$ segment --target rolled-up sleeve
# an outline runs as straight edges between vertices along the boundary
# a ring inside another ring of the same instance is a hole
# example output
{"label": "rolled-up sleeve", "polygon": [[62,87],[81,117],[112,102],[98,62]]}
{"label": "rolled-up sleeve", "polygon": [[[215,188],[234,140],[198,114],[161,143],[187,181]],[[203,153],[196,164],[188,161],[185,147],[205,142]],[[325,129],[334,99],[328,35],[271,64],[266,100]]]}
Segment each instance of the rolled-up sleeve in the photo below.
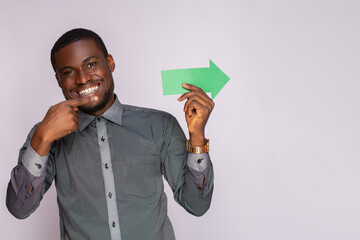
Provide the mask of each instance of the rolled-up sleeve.
{"label": "rolled-up sleeve", "polygon": [[43,195],[50,186],[51,184],[51,180],[46,188],[44,188],[44,183],[47,176],[47,164],[49,156],[47,155],[42,157],[31,148],[30,143],[32,135],[36,127],[36,125],[28,135],[27,139],[19,153],[18,165],[14,167],[11,173],[11,178],[7,188],[6,205],[10,213],[16,217],[16,218],[23,219],[29,216],[39,205]]}
{"label": "rolled-up sleeve", "polygon": [[48,155],[44,156],[41,156],[29,145],[26,149],[22,157],[21,161],[24,166],[30,173],[36,177],[43,175],[46,169],[46,164],[48,159]]}
{"label": "rolled-up sleeve", "polygon": [[206,178],[207,178],[206,174],[208,174],[208,169],[210,165],[210,158],[208,153],[195,154],[189,153],[188,152],[187,159],[187,164],[190,173],[193,178],[194,181],[198,187],[204,188],[204,183]]}
{"label": "rolled-up sleeve", "polygon": [[165,115],[163,134],[163,141],[161,154],[162,162],[162,171],[165,177],[174,193],[174,199],[190,213],[196,216],[201,216],[209,209],[212,197],[214,181],[213,167],[208,153],[200,154],[191,154],[186,152],[186,138],[180,126],[174,117]]}

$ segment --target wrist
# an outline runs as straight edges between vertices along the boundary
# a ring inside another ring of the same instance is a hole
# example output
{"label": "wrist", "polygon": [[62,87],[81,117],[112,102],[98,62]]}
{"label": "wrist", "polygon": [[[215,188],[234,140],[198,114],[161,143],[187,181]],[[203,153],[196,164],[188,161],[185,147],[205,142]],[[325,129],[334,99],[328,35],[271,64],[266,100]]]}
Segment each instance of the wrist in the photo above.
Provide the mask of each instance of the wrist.
{"label": "wrist", "polygon": [[37,129],[35,131],[32,137],[30,144],[34,151],[36,151],[40,156],[44,156],[48,154],[49,153],[52,142],[41,129],[40,124]]}
{"label": "wrist", "polygon": [[192,146],[203,146],[206,142],[204,132],[201,132],[197,133],[189,133],[189,137],[190,143]]}

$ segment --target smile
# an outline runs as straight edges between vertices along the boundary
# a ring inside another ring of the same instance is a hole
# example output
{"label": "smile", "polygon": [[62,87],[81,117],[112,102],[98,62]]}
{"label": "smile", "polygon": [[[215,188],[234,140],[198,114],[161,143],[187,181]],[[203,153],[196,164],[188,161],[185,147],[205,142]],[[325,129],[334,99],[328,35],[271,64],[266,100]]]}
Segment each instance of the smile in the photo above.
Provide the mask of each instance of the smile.
{"label": "smile", "polygon": [[98,90],[99,86],[99,84],[98,84],[94,86],[80,91],[80,92],[77,93],[82,96],[88,94],[92,93]]}

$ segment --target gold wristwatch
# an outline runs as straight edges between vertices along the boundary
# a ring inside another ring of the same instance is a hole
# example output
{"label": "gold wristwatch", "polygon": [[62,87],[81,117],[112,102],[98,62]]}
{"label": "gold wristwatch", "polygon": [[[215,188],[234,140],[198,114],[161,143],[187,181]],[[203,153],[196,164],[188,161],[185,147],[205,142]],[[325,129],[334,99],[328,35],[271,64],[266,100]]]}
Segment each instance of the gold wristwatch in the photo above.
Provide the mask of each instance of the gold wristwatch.
{"label": "gold wristwatch", "polygon": [[186,147],[187,145],[187,151],[190,153],[196,154],[205,153],[209,152],[209,139],[205,139],[205,145],[201,146],[196,146],[196,147],[191,145],[190,142],[190,140],[187,140]]}

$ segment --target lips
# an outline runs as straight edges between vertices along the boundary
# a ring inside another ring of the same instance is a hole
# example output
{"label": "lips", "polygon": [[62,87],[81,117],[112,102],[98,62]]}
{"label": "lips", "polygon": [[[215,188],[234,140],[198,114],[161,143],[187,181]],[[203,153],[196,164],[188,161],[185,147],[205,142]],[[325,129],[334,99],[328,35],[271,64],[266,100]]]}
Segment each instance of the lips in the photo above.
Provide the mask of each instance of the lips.
{"label": "lips", "polygon": [[76,91],[77,94],[81,96],[84,96],[91,93],[96,92],[99,88],[100,84],[99,83],[91,87],[85,89],[79,90],[81,91]]}

